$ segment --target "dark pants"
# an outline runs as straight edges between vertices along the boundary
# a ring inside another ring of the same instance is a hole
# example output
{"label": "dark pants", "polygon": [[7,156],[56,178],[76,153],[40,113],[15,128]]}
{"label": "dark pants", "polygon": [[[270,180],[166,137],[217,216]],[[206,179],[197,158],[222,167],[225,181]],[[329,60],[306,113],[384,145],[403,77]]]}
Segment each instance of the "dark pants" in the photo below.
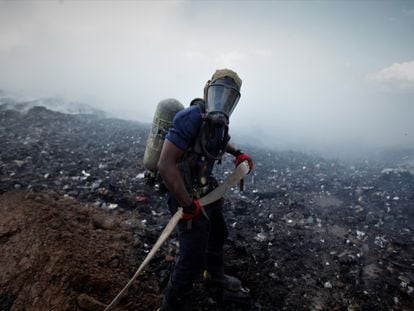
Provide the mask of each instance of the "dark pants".
{"label": "dark pants", "polygon": [[[204,208],[209,218],[208,220],[202,212],[196,217],[191,220],[191,227],[188,226],[188,220],[181,219],[178,224],[178,230],[180,247],[178,259],[171,277],[171,283],[173,287],[185,292],[190,290],[194,281],[201,273],[205,269],[213,274],[218,274],[223,273],[223,245],[228,235],[228,231],[222,214],[223,200],[219,200],[205,207]],[[178,204],[174,198],[170,196],[168,202],[171,213],[174,214],[177,210]]]}

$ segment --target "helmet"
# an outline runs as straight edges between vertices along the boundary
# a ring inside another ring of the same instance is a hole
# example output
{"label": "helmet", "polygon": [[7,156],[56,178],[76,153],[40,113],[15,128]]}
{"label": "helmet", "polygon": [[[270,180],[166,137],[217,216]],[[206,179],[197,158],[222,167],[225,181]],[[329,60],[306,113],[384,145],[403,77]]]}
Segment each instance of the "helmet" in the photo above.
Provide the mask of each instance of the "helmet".
{"label": "helmet", "polygon": [[220,70],[216,70],[211,79],[206,86],[206,110],[209,115],[215,115],[221,120],[224,116],[227,120],[236,106],[240,98],[240,89],[242,82],[236,72],[228,69],[222,69]]}

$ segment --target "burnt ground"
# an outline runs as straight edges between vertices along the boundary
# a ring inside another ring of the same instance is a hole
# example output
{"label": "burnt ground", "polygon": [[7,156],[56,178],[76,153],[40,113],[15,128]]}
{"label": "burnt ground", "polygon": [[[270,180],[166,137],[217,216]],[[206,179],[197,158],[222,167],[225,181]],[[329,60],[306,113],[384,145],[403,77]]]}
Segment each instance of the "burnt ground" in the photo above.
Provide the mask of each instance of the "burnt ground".
{"label": "burnt ground", "polygon": [[[91,115],[68,115],[37,107],[23,113],[3,108],[0,112],[0,310],[103,310],[132,276],[156,240],[170,216],[167,210],[164,197],[144,183],[142,160],[149,126],[136,122],[102,118]],[[255,170],[246,179],[244,193],[235,188],[226,194],[225,213],[230,233],[226,247],[226,271],[239,277],[251,293],[251,305],[216,305],[206,296],[200,279],[196,284],[192,298],[195,310],[414,310],[414,179],[409,162],[414,160],[414,152],[405,150],[376,156],[368,160],[341,161],[303,153],[246,148],[255,161]],[[174,235],[162,248],[119,305],[118,310],[154,310],[160,305],[161,293],[177,254],[177,241]],[[217,176],[225,176],[232,168],[231,158],[227,158],[217,170]]]}

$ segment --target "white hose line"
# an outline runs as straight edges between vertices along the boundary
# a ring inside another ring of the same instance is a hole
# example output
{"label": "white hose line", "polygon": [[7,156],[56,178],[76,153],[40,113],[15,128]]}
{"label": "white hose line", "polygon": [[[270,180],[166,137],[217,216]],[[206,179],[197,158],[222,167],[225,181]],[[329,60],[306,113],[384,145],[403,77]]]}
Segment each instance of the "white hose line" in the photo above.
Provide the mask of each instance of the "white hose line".
{"label": "white hose line", "polygon": [[[105,309],[105,311],[109,311],[116,307],[120,300],[126,293],[129,288],[138,276],[154,256],[158,250],[165,241],[171,234],[178,223],[182,216],[182,208],[179,208],[177,212],[173,216],[168,223],[158,239],[134,275],[125,286],[113,300]],[[246,161],[237,166],[237,167],[225,180],[222,184],[204,197],[199,200],[201,206],[205,206],[214,202],[223,197],[224,193],[230,188],[236,185],[243,177],[247,175],[249,168],[247,161]]]}
{"label": "white hose line", "polygon": [[140,266],[134,275],[126,285],[113,300],[106,308],[105,311],[112,310],[116,306],[132,284],[141,272],[149,262],[154,256],[160,247],[171,234],[178,222],[182,216],[182,208],[179,209],[173,216],[170,220],[157,241]]}

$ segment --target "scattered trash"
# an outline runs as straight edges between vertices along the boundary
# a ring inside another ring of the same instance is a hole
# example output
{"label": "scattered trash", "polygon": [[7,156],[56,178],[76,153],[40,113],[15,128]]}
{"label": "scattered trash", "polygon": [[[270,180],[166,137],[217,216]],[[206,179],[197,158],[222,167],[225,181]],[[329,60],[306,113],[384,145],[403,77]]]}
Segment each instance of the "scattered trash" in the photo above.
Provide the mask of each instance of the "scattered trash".
{"label": "scattered trash", "polygon": [[357,238],[358,240],[362,240],[366,238],[366,233],[362,231],[356,230]]}
{"label": "scattered trash", "polygon": [[142,172],[140,173],[134,178],[139,179],[143,179],[145,176],[145,172]]}
{"label": "scattered trash", "polygon": [[380,248],[384,248],[387,244],[388,241],[385,238],[385,236],[376,236],[374,242],[374,244],[380,247]]}
{"label": "scattered trash", "polygon": [[[253,297],[262,310],[271,310],[274,306],[271,301],[283,301],[287,304],[279,307],[293,310],[334,308],[354,310],[367,309],[409,309],[408,300],[413,298],[413,282],[410,273],[414,266],[411,262],[414,247],[412,203],[414,190],[414,176],[403,169],[383,169],[400,167],[403,157],[386,160],[356,160],[350,163],[292,151],[265,151],[251,147],[248,152],[255,161],[255,168],[245,181],[246,191],[241,195],[237,188],[226,194],[224,213],[228,224],[229,238],[226,247],[226,264],[256,288],[262,288],[261,294]],[[123,267],[149,251],[170,215],[163,195],[152,193],[145,187],[143,169],[139,157],[143,152],[145,140],[140,143],[137,137],[147,137],[147,128],[141,124],[119,120],[69,116],[41,110],[30,111],[24,115],[11,115],[0,108],[0,137],[5,143],[0,150],[0,193],[28,189],[40,198],[34,202],[44,202],[41,193],[46,191],[64,197],[65,202],[82,202],[89,205],[88,210],[78,214],[68,225],[78,225],[86,231],[85,219],[93,219],[95,224],[88,238],[110,232],[112,237],[105,247],[121,243],[126,232],[134,235],[133,241],[128,241],[126,249],[130,246],[135,257],[111,261],[89,260],[111,267],[120,264],[109,278],[96,277],[96,279],[116,283],[130,273]],[[158,261],[146,272],[152,283],[142,284],[142,292],[159,304],[159,289],[168,280],[170,267],[178,255],[179,243],[173,236],[158,255]],[[220,179],[227,175],[234,166],[232,157],[226,155],[214,174]],[[335,294],[321,298],[318,291],[322,286],[328,290],[335,287]],[[95,286],[87,294],[102,300],[107,293],[97,293],[99,288]],[[94,219],[92,211],[98,211],[106,217]],[[146,308],[156,308],[148,297]],[[196,308],[203,309],[200,300],[195,300]],[[75,281],[95,282],[85,277]],[[125,217],[121,222],[114,221],[117,217]],[[90,262],[84,262],[80,267],[87,267]],[[124,254],[124,250],[118,250],[116,254]],[[125,297],[125,304],[133,301]],[[13,123],[26,126],[13,127]],[[117,281],[110,278],[119,275]]]}
{"label": "scattered trash", "polygon": [[330,289],[333,288],[333,284],[332,286],[331,282],[328,281],[324,283],[324,288]]}
{"label": "scattered trash", "polygon": [[263,242],[267,240],[267,236],[266,235],[262,233],[258,233],[255,237],[254,239],[259,242]]}
{"label": "scattered trash", "polygon": [[108,209],[112,210],[117,208],[118,206],[118,204],[115,204],[111,203],[107,205]]}

